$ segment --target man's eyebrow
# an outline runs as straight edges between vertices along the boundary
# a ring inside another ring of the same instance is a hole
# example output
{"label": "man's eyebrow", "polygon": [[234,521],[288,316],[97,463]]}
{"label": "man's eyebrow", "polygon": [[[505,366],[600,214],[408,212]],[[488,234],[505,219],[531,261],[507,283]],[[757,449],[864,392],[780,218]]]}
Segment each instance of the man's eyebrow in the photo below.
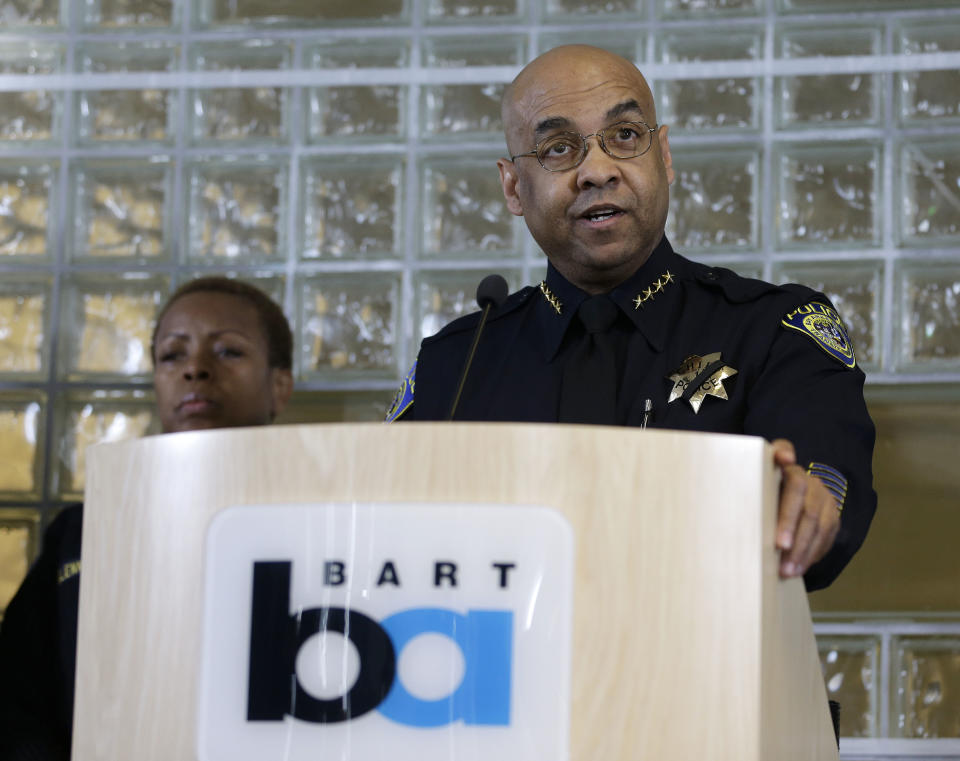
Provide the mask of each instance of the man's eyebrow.
{"label": "man's eyebrow", "polygon": [[570,128],[572,125],[571,121],[565,117],[548,117],[538,123],[535,129],[535,137],[544,133],[565,128]]}
{"label": "man's eyebrow", "polygon": [[606,115],[606,119],[614,119],[620,117],[629,112],[635,112],[642,116],[643,116],[643,110],[636,100],[631,99],[618,104],[609,109]]}

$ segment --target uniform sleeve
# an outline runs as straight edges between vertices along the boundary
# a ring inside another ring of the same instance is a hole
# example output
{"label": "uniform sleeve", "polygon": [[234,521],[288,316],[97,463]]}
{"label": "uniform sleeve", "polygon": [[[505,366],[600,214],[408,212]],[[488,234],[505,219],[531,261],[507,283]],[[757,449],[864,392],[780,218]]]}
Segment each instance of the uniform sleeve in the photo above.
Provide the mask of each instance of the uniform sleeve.
{"label": "uniform sleeve", "polygon": [[872,479],[872,459],[875,431],[863,398],[864,373],[858,367],[850,368],[817,343],[814,337],[780,326],[759,379],[751,390],[744,432],[769,439],[784,438],[792,441],[796,449],[798,464],[818,475],[842,506],[839,532],[832,549],[803,576],[809,592],[826,587],[836,578],[862,544],[876,508],[876,499]]}
{"label": "uniform sleeve", "polygon": [[70,758],[69,722],[64,726],[62,687],[63,683],[60,660],[60,616],[57,578],[60,553],[61,527],[54,522],[45,536],[43,550],[8,607],[0,627],[0,759],[7,761],[52,761]]}

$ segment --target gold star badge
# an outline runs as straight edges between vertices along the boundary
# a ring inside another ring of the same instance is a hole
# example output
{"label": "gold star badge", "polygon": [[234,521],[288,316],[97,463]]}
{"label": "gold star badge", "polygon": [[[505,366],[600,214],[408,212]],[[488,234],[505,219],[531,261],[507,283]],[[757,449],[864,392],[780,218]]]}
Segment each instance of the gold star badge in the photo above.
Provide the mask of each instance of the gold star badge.
{"label": "gold star badge", "polygon": [[[729,399],[722,381],[737,374],[737,370],[723,363],[719,351],[704,356],[692,355],[686,358],[676,372],[667,377],[673,383],[668,400],[668,404],[680,398],[687,398],[695,414],[698,412],[706,396],[713,396],[725,400]],[[691,387],[695,390],[688,392]]]}

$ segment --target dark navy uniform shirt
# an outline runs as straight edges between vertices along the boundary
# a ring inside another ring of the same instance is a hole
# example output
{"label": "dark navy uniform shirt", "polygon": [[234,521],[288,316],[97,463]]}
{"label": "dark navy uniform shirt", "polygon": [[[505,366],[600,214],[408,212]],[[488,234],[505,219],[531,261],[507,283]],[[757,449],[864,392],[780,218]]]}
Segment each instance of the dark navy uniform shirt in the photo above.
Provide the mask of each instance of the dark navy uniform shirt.
{"label": "dark navy uniform shirt", "polygon": [[64,509],[50,525],[45,534],[42,551],[6,611],[0,629],[0,758],[4,761],[66,761],[70,756],[75,673],[82,518],[82,506],[74,505]]}
{"label": "dark navy uniform shirt", "polygon": [[[800,285],[777,286],[697,263],[675,254],[665,238],[635,275],[608,294],[623,312],[613,329],[617,331],[619,387],[616,407],[618,424],[640,426],[650,400],[648,427],[758,435],[767,439],[786,438],[795,444],[798,462],[821,478],[842,507],[840,532],[832,550],[804,576],[809,590],[829,585],[861,545],[877,504],[870,470],[875,431],[862,398],[864,376],[856,362],[842,323],[825,296]],[[545,284],[515,292],[489,317],[455,415],[461,421],[557,422],[563,368],[582,329],[575,317],[578,305],[589,296],[549,266]],[[458,319],[422,343],[417,363],[402,386],[387,419],[435,420],[446,419],[480,315],[476,313]]]}

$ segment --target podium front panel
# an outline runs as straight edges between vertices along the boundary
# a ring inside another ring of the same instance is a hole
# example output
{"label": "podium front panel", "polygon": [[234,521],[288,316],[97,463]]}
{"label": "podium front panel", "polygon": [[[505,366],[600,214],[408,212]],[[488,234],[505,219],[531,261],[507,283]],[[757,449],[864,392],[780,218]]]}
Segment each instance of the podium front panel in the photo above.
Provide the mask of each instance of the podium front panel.
{"label": "podium front panel", "polygon": [[[769,726],[782,733],[781,747],[804,747],[779,759],[835,759],[826,701],[808,672],[815,650],[801,581],[779,581],[773,539],[777,479],[767,445],[759,438],[587,426],[425,423],[387,426],[377,424],[273,427],[184,433],[97,447],[91,454],[85,516],[74,758],[148,761],[197,758],[203,645],[205,537],[217,514],[236,506],[375,503],[507,505],[543,507],[561,514],[572,528],[574,572],[568,746],[570,759],[712,759],[739,761],[762,758]],[[799,668],[806,686],[799,699],[791,691]],[[445,750],[435,757],[451,761],[470,757]],[[767,675],[776,671],[785,688],[778,693]],[[363,759],[396,757],[386,751]]]}

